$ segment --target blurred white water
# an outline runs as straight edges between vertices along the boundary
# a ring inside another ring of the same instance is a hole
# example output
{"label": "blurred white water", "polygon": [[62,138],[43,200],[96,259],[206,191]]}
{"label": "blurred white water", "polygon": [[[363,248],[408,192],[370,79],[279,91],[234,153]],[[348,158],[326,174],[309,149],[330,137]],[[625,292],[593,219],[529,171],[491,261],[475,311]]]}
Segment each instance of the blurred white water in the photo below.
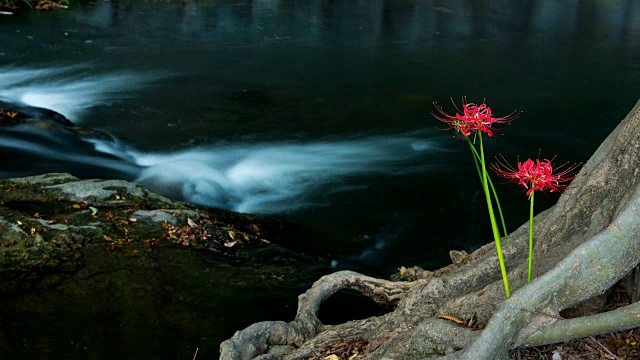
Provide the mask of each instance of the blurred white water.
{"label": "blurred white water", "polygon": [[135,181],[157,192],[175,198],[179,198],[192,203],[225,208],[240,212],[257,213],[274,213],[292,210],[313,204],[309,194],[320,189],[324,191],[338,192],[354,186],[345,184],[345,179],[370,175],[404,175],[413,172],[426,170],[418,159],[424,152],[438,150],[431,143],[422,139],[417,135],[398,135],[320,142],[295,143],[289,142],[255,144],[215,145],[162,154],[139,152],[122,145],[118,146],[102,141],[92,141],[98,151],[107,153],[140,166],[141,170]]}
{"label": "blurred white water", "polygon": [[82,116],[86,110],[98,105],[110,105],[114,102],[130,97],[132,92],[161,77],[159,74],[138,74],[131,72],[94,73],[89,66],[80,64],[71,66],[34,69],[30,68],[13,66],[0,67],[0,100],[22,105],[26,105],[50,109],[62,114],[77,124],[82,121]]}
{"label": "blurred white water", "polygon": [[[314,204],[318,199],[318,193],[336,193],[370,185],[372,176],[392,176],[433,169],[435,162],[431,162],[429,169],[425,168],[424,155],[440,151],[424,132],[391,135],[365,136],[356,138],[306,141],[275,141],[267,143],[242,143],[204,146],[162,153],[143,152],[105,133],[93,138],[78,135],[73,129],[33,128],[26,125],[4,128],[0,135],[0,147],[19,154],[26,154],[35,160],[50,159],[55,161],[54,171],[65,171],[98,176],[125,177],[166,196],[197,204],[225,208],[240,212],[257,213],[275,213],[289,211]],[[87,67],[78,65],[59,68],[36,69],[15,67],[0,67],[0,100],[54,110],[66,116],[77,124],[84,111],[94,106],[126,99],[134,90],[159,77],[129,73],[112,73],[92,74]],[[0,169],[1,176],[19,176],[52,170],[51,162],[45,163],[48,167],[38,171],[34,161],[25,160],[17,163],[4,162]]]}

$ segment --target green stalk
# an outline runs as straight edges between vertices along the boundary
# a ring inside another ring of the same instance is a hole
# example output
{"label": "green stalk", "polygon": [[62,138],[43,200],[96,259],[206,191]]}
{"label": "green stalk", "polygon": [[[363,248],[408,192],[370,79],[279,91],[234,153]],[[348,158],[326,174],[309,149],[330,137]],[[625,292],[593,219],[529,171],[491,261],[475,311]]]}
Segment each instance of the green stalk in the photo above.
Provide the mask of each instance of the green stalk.
{"label": "green stalk", "polygon": [[534,220],[534,197],[535,191],[530,194],[530,213],[529,242],[529,246],[528,269],[528,282],[532,282],[532,266],[533,246],[533,242]]}
{"label": "green stalk", "polygon": [[[487,173],[487,178],[492,191],[492,193],[496,203],[501,221],[504,237],[508,236],[507,235],[507,231],[505,222],[501,207],[497,193],[490,177]],[[465,137],[474,156],[474,160],[478,174],[480,178],[480,181],[484,183],[484,182],[479,162],[480,156],[470,140],[466,135]]]}
{"label": "green stalk", "polygon": [[487,203],[491,224],[496,245],[500,268],[505,289],[506,296],[510,298],[510,290],[503,256],[501,246],[501,240],[499,231],[495,217],[488,187],[487,174],[482,141],[482,135],[479,131],[480,152],[480,156],[482,172],[482,183]]}

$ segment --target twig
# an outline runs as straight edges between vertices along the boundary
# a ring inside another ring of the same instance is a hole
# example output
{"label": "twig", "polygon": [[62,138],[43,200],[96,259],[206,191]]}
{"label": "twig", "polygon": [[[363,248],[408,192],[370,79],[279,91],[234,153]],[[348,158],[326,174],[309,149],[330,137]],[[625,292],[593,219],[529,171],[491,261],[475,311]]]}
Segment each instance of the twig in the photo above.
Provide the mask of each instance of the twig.
{"label": "twig", "polygon": [[193,360],[195,360],[198,352],[199,348],[196,348],[195,354],[194,355]]}
{"label": "twig", "polygon": [[608,349],[598,341],[594,338],[591,335],[589,338],[601,347],[606,352],[610,355],[614,357],[615,359],[620,360],[622,359],[620,358],[614,354]]}

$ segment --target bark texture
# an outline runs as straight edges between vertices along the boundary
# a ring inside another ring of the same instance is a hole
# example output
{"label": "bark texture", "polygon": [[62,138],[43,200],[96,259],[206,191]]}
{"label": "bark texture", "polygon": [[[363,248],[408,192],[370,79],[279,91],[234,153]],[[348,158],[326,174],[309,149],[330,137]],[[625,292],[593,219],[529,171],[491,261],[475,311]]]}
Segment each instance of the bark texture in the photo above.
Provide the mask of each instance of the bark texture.
{"label": "bark texture", "polygon": [[[442,356],[448,359],[502,359],[512,348],[556,342],[572,338],[640,326],[639,304],[634,304],[607,315],[592,315],[577,319],[563,319],[560,314],[606,292],[629,273],[629,278],[624,281],[634,298],[638,282],[634,271],[640,260],[640,101],[597,150],[555,206],[535,217],[536,233],[534,255],[534,282],[526,284],[527,268],[528,222],[503,240],[503,250],[513,294],[511,298],[505,300],[494,243],[476,250],[468,260],[455,263],[444,270],[424,273],[418,281],[412,283],[377,280],[351,272],[340,272],[328,275],[317,281],[309,291],[300,296],[298,315],[292,323],[268,322],[252,325],[221,344],[221,359],[254,359],[281,344],[293,345],[285,355],[264,355],[260,358],[303,359],[318,357],[323,346],[339,339],[360,338],[368,342],[367,352],[357,358],[378,359],[417,359]],[[397,303],[395,310],[385,315],[332,326],[324,326],[316,317],[318,306],[340,288],[353,288],[381,303]],[[483,331],[474,331],[437,318],[438,313],[468,318],[476,314],[480,322],[489,322]]]}

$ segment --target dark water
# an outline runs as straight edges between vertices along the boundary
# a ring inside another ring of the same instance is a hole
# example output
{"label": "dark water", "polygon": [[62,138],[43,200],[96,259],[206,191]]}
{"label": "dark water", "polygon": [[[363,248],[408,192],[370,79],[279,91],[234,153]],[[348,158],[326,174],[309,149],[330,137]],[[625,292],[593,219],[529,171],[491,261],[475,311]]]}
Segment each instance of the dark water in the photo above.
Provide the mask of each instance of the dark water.
{"label": "dark water", "polygon": [[[336,260],[337,268],[347,268],[385,276],[400,266],[417,264],[430,269],[447,263],[449,248],[472,250],[491,240],[478,182],[466,145],[444,130],[430,115],[433,100],[452,110],[448,98],[486,101],[497,115],[505,115],[516,109],[523,112],[519,119],[486,145],[490,156],[557,157],[556,162],[584,162],[635,103],[640,94],[640,3],[632,0],[565,2],[546,0],[511,3],[500,1],[229,1],[201,2],[187,1],[150,3],[123,1],[77,3],[67,12],[25,14],[0,18],[0,100],[54,109],[83,127],[104,130],[118,140],[69,144],[48,134],[26,136],[19,131],[0,133],[1,176],[8,177],[63,170],[85,177],[118,177],[134,180],[170,196],[197,203],[243,211],[276,214],[298,223],[303,229],[298,242],[287,245],[298,251]],[[511,231],[528,219],[528,205],[521,189],[504,185],[502,197]],[[538,211],[554,204],[557,196],[537,197]],[[229,336],[235,324],[225,323]]]}

